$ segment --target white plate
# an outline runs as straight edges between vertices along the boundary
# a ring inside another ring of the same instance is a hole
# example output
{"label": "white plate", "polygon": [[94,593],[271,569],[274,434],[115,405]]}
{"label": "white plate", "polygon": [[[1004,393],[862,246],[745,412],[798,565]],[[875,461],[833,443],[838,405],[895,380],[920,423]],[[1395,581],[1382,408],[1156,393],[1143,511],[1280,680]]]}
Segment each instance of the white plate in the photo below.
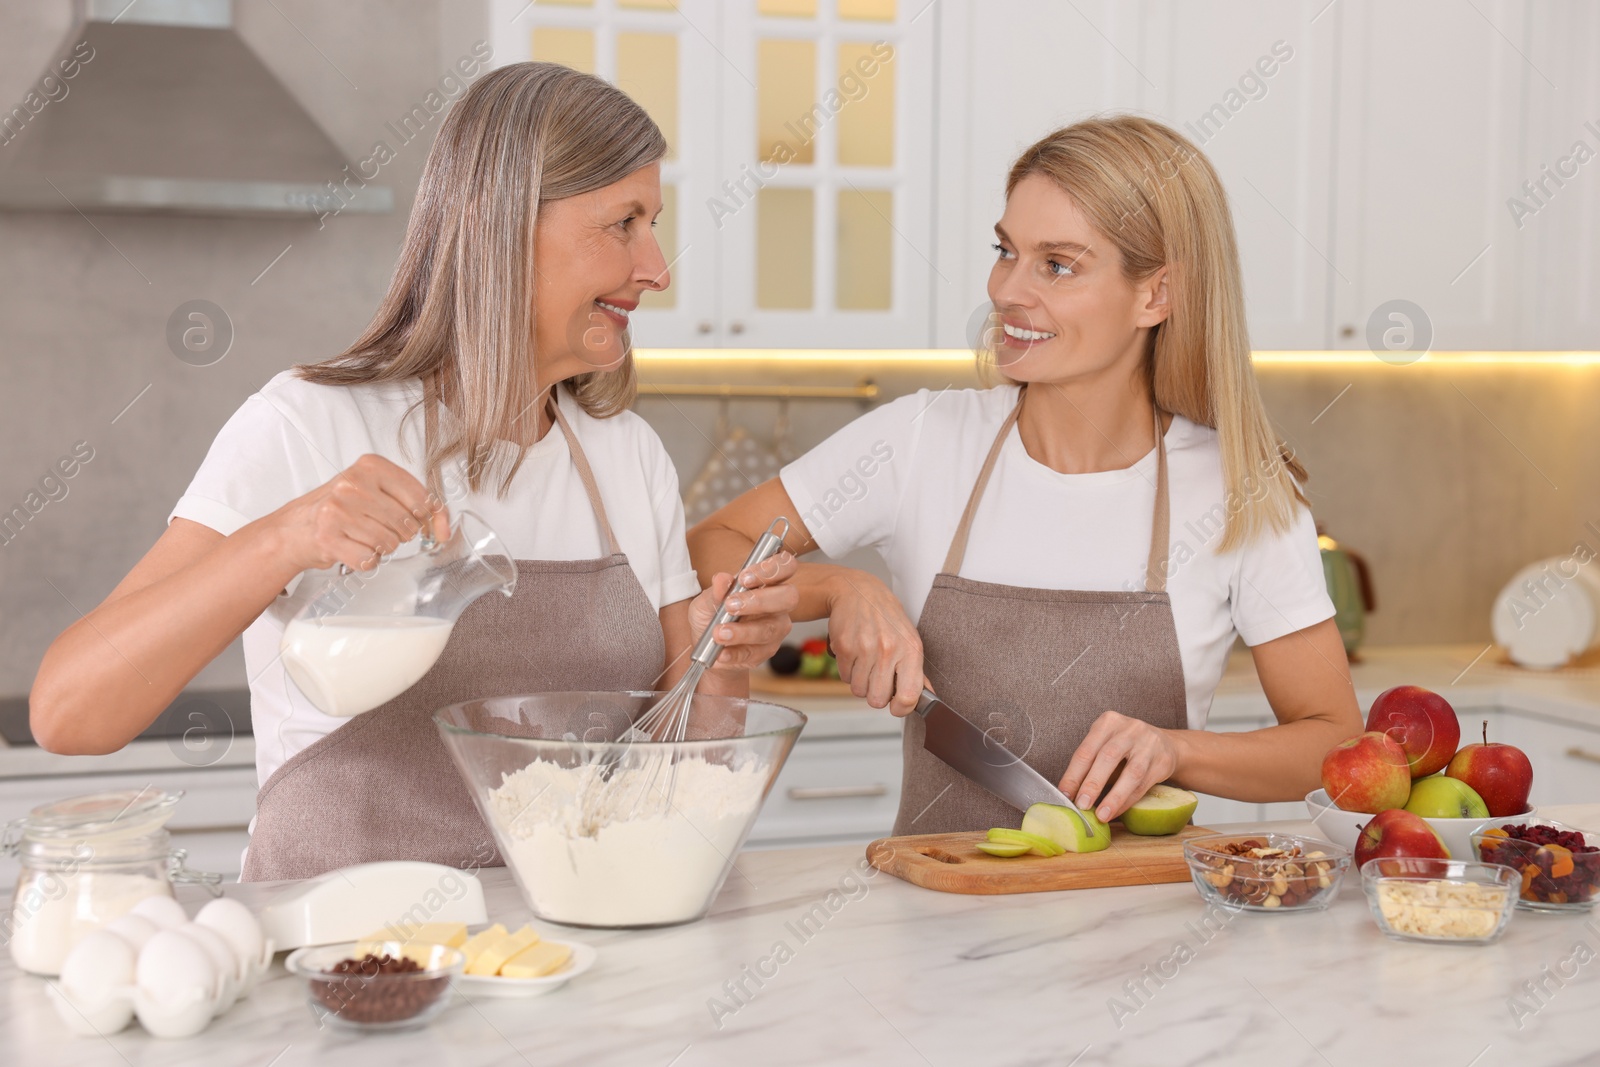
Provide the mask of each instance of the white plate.
{"label": "white plate", "polygon": [[573,953],[565,967],[556,973],[538,978],[510,978],[498,976],[479,976],[462,974],[454,980],[462,993],[470,998],[474,994],[499,997],[533,997],[552,991],[591,968],[597,959],[597,949],[583,943],[546,939],[549,943],[567,945]]}

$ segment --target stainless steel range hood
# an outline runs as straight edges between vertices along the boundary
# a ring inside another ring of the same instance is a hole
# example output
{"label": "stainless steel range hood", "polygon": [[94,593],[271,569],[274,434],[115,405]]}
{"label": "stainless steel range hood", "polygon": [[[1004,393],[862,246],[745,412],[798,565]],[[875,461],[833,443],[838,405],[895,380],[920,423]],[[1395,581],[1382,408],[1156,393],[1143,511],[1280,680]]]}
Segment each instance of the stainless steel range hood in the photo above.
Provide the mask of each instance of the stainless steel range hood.
{"label": "stainless steel range hood", "polygon": [[230,0],[77,0],[78,23],[20,106],[0,113],[0,210],[60,210],[314,217],[343,212],[388,212],[394,207],[391,189],[366,181],[234,30]]}

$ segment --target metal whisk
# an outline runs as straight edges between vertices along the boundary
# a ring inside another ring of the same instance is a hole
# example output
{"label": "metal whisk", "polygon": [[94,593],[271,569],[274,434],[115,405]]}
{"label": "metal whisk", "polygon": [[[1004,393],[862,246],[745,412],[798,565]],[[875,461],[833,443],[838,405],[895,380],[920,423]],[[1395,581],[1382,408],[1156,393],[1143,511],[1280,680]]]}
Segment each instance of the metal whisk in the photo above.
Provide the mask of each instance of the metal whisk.
{"label": "metal whisk", "polygon": [[[727,608],[727,600],[747,588],[736,580],[692,649],[688,668],[677,684],[653,705],[617,740],[627,747],[621,751],[614,750],[605,760],[599,777],[602,782],[609,780],[619,764],[626,760],[633,745],[639,742],[683,742],[686,737],[694,694],[705,672],[713,666],[723,649],[712,637],[720,626],[737,617]],[[670,806],[675,785],[676,762],[668,751],[652,761],[646,775],[641,760],[628,761],[640,769],[640,779],[630,812],[634,812],[653,790],[663,763],[668,767],[668,777],[662,801],[664,809]],[[764,562],[781,551],[790,526],[788,520],[780,516],[767,529],[757,541],[738,574]],[[599,807],[610,808],[605,797],[600,799]]]}

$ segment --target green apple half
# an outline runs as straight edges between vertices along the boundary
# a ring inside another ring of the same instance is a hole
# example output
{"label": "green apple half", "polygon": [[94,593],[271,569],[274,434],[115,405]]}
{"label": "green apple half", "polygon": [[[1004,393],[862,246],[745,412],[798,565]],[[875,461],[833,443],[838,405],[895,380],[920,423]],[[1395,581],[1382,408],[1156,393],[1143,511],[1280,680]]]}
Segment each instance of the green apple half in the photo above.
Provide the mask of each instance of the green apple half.
{"label": "green apple half", "polygon": [[1486,803],[1473,788],[1460,780],[1440,774],[1418,779],[1413,782],[1409,798],[1404,806],[1405,810],[1426,818],[1466,818],[1485,819],[1490,816]]}
{"label": "green apple half", "polygon": [[[1029,807],[1022,821],[1022,831],[1042,837],[1068,851],[1078,853],[1100,851],[1110,846],[1110,827],[1098,820],[1092,811],[1083,811],[1081,821],[1078,813],[1064,806],[1037,802]],[[1094,829],[1092,838],[1085,830],[1085,822]]]}
{"label": "green apple half", "polygon": [[986,854],[1000,858],[1018,858],[1031,852],[1033,847],[1025,843],[993,841],[986,840],[977,843],[976,847]]}
{"label": "green apple half", "polygon": [[1146,836],[1160,836],[1178,833],[1187,825],[1197,807],[1198,799],[1194,793],[1169,785],[1157,784],[1120,816],[1124,827],[1131,833]]}

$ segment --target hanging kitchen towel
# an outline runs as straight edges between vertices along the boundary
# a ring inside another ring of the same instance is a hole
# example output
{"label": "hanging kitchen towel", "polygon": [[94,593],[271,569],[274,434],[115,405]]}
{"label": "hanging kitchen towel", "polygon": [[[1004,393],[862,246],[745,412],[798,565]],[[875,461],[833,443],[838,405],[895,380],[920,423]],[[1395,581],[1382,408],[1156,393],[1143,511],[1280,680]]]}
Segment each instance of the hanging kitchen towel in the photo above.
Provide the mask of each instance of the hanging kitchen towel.
{"label": "hanging kitchen towel", "polygon": [[684,493],[686,523],[692,526],[748,490],[777,475],[790,456],[787,405],[786,401],[780,409],[771,446],[761,442],[742,426],[728,427],[726,408],[719,414],[712,455]]}

